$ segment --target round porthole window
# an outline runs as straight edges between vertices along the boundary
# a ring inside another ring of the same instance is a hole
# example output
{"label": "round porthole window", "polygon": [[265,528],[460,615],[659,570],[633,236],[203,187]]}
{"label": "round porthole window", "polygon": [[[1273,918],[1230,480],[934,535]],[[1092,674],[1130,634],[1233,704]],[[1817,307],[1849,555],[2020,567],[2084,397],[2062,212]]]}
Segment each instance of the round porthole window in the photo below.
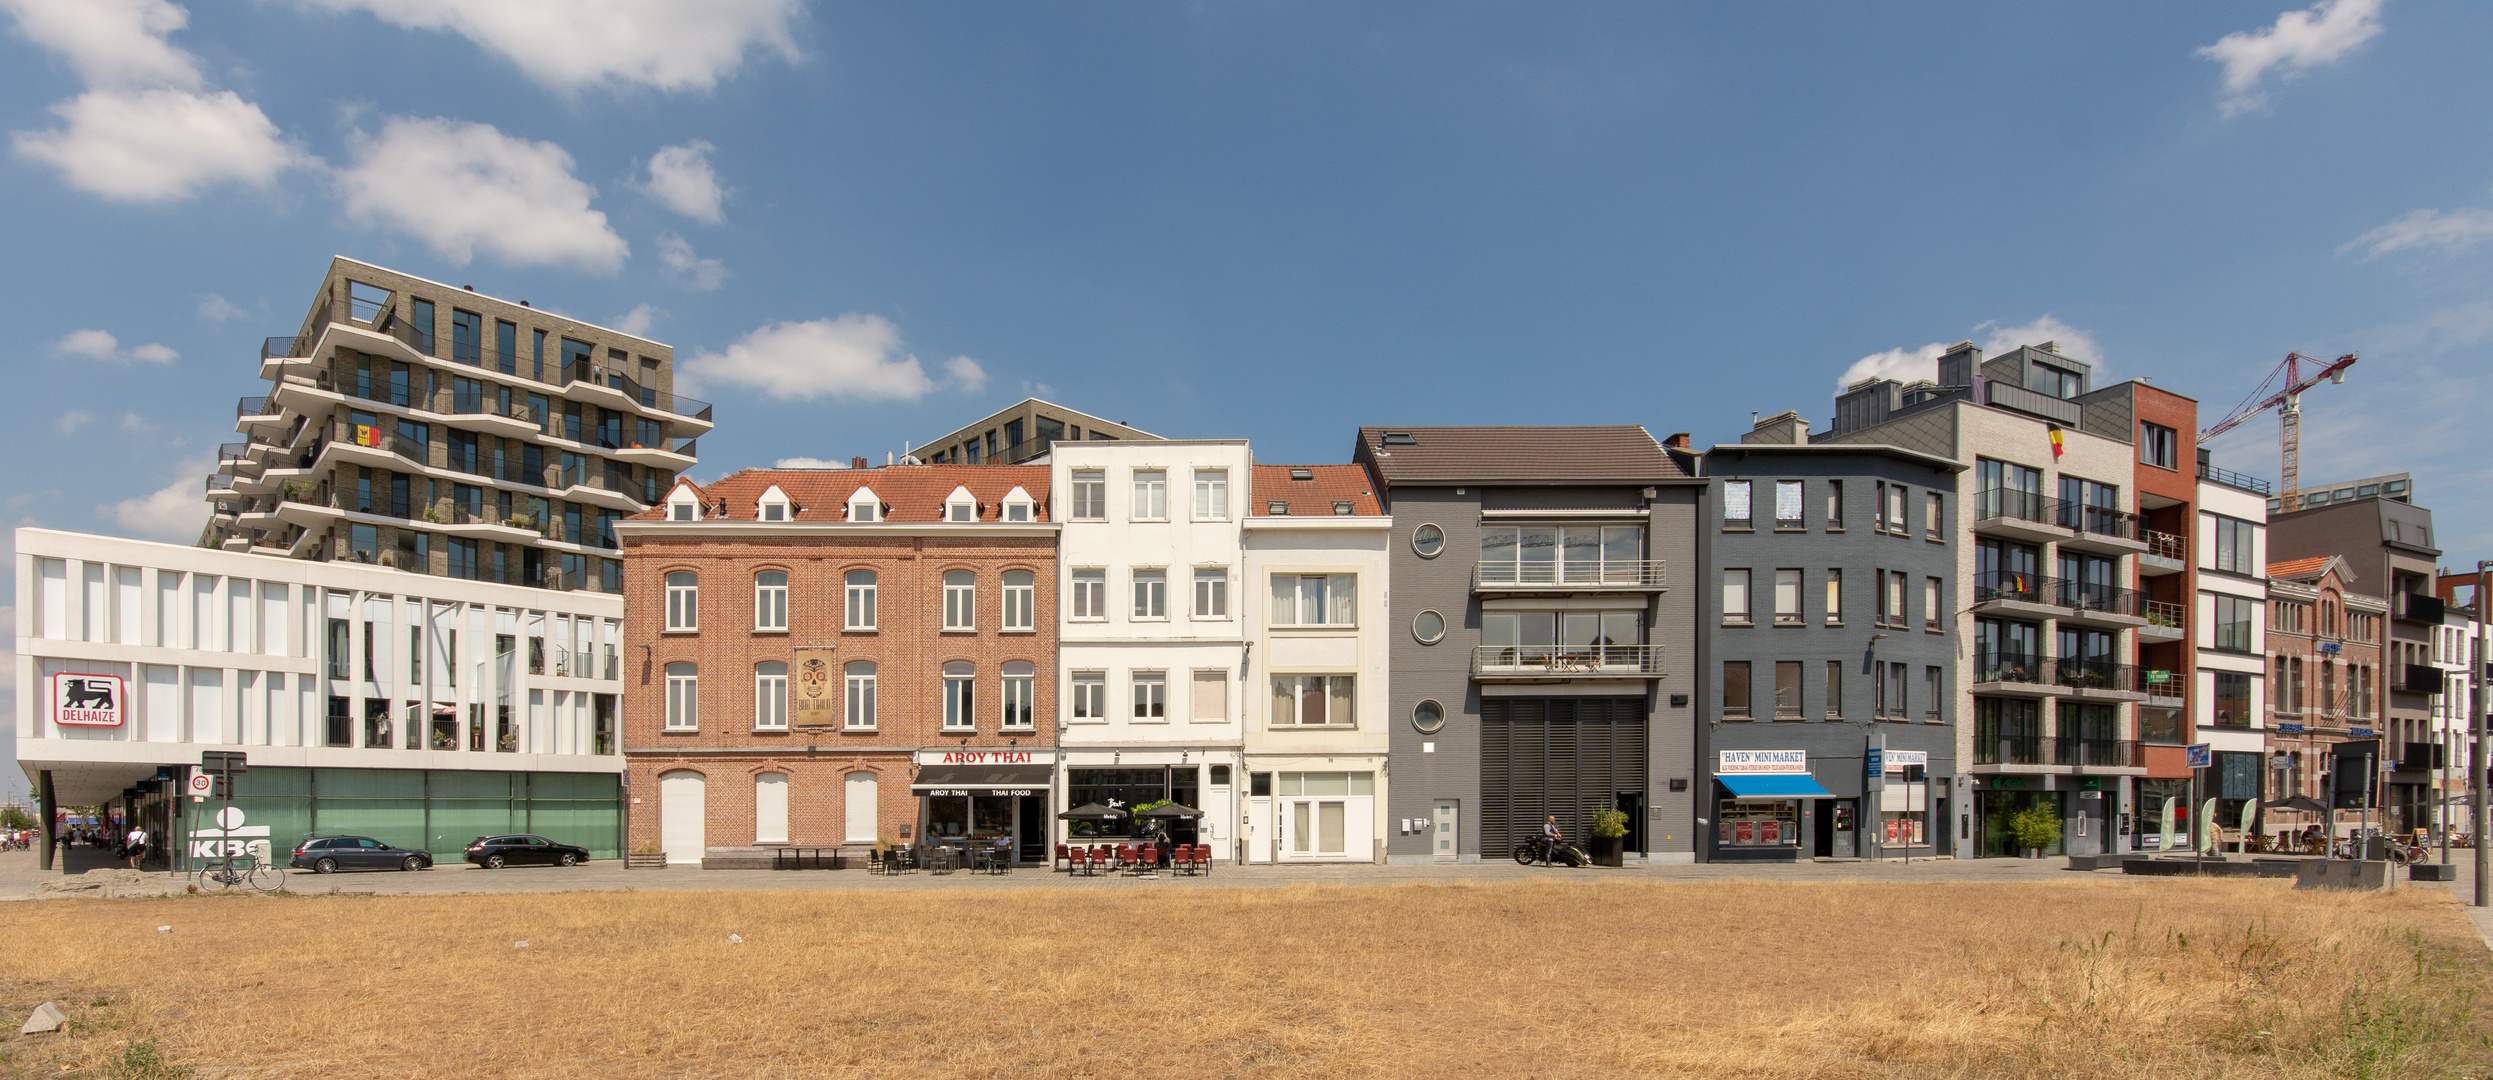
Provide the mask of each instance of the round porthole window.
{"label": "round porthole window", "polygon": [[1411,541],[1414,551],[1424,558],[1435,558],[1445,547],[1445,537],[1443,531],[1438,525],[1432,523],[1419,525],[1413,532]]}
{"label": "round porthole window", "polygon": [[1412,720],[1415,728],[1420,732],[1426,734],[1434,734],[1441,730],[1445,723],[1445,713],[1442,705],[1436,700],[1422,700],[1413,709]]}
{"label": "round porthole window", "polygon": [[1444,637],[1446,626],[1444,618],[1439,612],[1432,610],[1424,610],[1415,616],[1412,623],[1412,632],[1416,640],[1424,644],[1435,644]]}

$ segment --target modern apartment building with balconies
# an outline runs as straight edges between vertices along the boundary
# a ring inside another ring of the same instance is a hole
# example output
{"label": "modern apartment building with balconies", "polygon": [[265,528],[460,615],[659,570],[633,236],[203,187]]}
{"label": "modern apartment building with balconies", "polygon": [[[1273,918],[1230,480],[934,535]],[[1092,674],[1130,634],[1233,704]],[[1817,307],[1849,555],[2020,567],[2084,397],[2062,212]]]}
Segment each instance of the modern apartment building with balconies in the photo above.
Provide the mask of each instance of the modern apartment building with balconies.
{"label": "modern apartment building with balconies", "polygon": [[265,341],[258,370],[270,390],[237,403],[237,426],[244,439],[220,447],[218,472],[206,481],[214,511],[203,545],[311,559],[373,563],[413,573],[530,586],[621,593],[622,575],[612,524],[655,504],[695,459],[695,439],[712,428],[711,405],[675,393],[672,349],[656,341],[339,256],[334,259],[297,334]]}

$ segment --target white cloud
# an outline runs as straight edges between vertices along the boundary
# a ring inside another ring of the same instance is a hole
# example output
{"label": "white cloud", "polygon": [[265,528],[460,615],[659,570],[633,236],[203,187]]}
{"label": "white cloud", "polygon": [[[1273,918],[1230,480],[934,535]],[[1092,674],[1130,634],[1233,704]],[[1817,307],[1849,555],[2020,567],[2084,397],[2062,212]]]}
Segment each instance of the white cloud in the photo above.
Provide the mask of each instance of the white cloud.
{"label": "white cloud", "polygon": [[2440,247],[2450,251],[2460,250],[2493,237],[2493,210],[2466,208],[2448,212],[2418,209],[2371,230],[2340,247],[2339,255],[2357,248],[2367,248],[2364,256],[2366,260],[2405,248]]}
{"label": "white cloud", "polygon": [[780,469],[845,469],[850,467],[846,462],[806,457],[791,457],[777,460],[772,467]]}
{"label": "white cloud", "polygon": [[637,305],[615,322],[614,329],[638,337],[647,337],[654,324],[656,317],[661,313],[651,305],[644,303]]}
{"label": "white cloud", "polygon": [[149,343],[125,351],[120,349],[116,337],[105,330],[81,329],[66,335],[54,344],[53,351],[59,355],[80,357],[91,360],[114,362],[144,361],[154,363],[169,363],[178,358],[176,351],[161,344]]}
{"label": "white cloud", "polygon": [[335,11],[364,11],[401,28],[455,32],[515,63],[528,78],[563,92],[601,85],[639,84],[667,91],[707,89],[736,72],[750,52],[775,52],[792,63],[800,58],[791,30],[802,0],[707,0],[696,5],[664,0],[417,0],[302,0]]}
{"label": "white cloud", "polygon": [[62,435],[72,435],[77,428],[91,422],[96,418],[94,413],[82,410],[72,410],[63,414],[55,425]]}
{"label": "white cloud", "polygon": [[129,432],[140,432],[147,429],[147,425],[143,418],[134,412],[125,411],[119,422],[120,429]]}
{"label": "white cloud", "polygon": [[[721,352],[699,351],[683,364],[683,372],[700,383],[722,383],[758,389],[774,397],[808,400],[826,396],[841,400],[914,401],[939,388],[918,358],[905,352],[898,328],[880,316],[849,314],[831,319],[776,323],[757,329]],[[963,356],[945,364],[946,371],[967,390],[983,384],[985,375],[975,362]]]}
{"label": "white cloud", "polygon": [[187,24],[186,10],[164,0],[0,0],[0,6],[15,18],[20,35],[63,57],[89,86],[174,86],[196,89],[201,80],[195,57],[165,41],[165,36]]}
{"label": "white cloud", "polygon": [[2271,69],[2279,69],[2281,82],[2337,61],[2381,32],[2379,16],[2383,0],[2323,0],[2309,9],[2283,12],[2274,24],[2259,31],[2230,33],[2214,44],[2197,50],[2197,55],[2224,65],[2222,112],[2228,118],[2266,107],[2267,93],[2261,84]]}
{"label": "white cloud", "polygon": [[127,533],[139,538],[178,543],[197,541],[206,522],[209,508],[204,499],[200,479],[214,468],[213,460],[201,459],[183,464],[173,482],[149,494],[98,506],[98,515]]}
{"label": "white cloud", "polygon": [[[2103,385],[2103,353],[2091,334],[2070,326],[2048,314],[2021,326],[2005,326],[1994,320],[1975,326],[1972,333],[1983,336],[1980,345],[1985,356],[1996,355],[2023,346],[2055,342],[2058,354],[2093,365],[2096,385]],[[1849,387],[1865,379],[1894,379],[1905,382],[1937,379],[1936,360],[1948,350],[1948,344],[1930,343],[1914,348],[1896,348],[1864,356],[1845,369],[1836,382],[1839,388]]]}
{"label": "white cloud", "polygon": [[659,237],[659,254],[662,261],[686,286],[697,291],[714,291],[721,287],[728,274],[721,259],[699,257],[689,243],[679,236],[671,234]]}
{"label": "white cloud", "polygon": [[464,265],[480,250],[515,265],[564,265],[604,273],[616,272],[629,253],[628,244],[609,226],[605,215],[589,206],[596,190],[573,175],[573,158],[558,145],[507,136],[489,124],[398,117],[387,120],[378,136],[356,137],[356,165],[337,174],[347,214],[360,221],[394,228],[417,237],[453,264]]}
{"label": "white cloud", "polygon": [[247,314],[244,310],[218,294],[210,293],[200,302],[197,308],[198,315],[202,320],[219,325]]}
{"label": "white cloud", "polygon": [[1839,388],[1852,386],[1866,379],[1892,379],[1904,382],[1936,379],[1935,361],[1946,349],[1945,344],[1931,343],[1913,349],[1897,348],[1864,356],[1845,369],[1838,379]]}
{"label": "white cloud", "polygon": [[175,89],[129,90],[101,89],[51,106],[67,124],[50,131],[11,133],[17,155],[55,167],[71,186],[114,201],[159,202],[189,197],[205,185],[228,180],[265,188],[283,171],[310,160],[286,141],[260,108],[231,92],[197,93]]}
{"label": "white cloud", "polygon": [[723,220],[723,203],[726,196],[706,155],[716,148],[706,141],[696,140],[683,145],[663,147],[648,161],[646,180],[634,180],[634,187],[677,213],[706,223],[717,224]]}
{"label": "white cloud", "polygon": [[988,377],[981,364],[966,356],[957,356],[945,362],[944,367],[957,387],[963,392],[974,393],[984,388]]}
{"label": "white cloud", "polygon": [[1024,395],[1045,398],[1053,398],[1057,391],[1052,385],[1042,382],[1034,382],[1024,379],[1020,384]]}

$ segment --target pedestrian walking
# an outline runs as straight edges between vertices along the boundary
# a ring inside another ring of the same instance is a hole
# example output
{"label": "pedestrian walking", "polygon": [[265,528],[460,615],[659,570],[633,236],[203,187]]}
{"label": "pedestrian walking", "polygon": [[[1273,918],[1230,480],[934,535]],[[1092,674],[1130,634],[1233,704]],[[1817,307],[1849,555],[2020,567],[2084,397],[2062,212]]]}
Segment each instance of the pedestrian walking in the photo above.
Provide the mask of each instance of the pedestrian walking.
{"label": "pedestrian walking", "polygon": [[129,868],[137,868],[148,844],[148,834],[143,825],[133,824],[124,841]]}

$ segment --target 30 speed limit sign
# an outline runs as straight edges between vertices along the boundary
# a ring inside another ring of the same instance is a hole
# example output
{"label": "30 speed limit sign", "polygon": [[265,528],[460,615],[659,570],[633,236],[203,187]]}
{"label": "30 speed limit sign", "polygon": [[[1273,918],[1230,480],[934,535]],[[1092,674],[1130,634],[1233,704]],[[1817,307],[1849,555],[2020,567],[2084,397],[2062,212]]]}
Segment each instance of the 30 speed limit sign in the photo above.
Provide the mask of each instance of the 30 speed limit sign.
{"label": "30 speed limit sign", "polygon": [[212,773],[197,772],[188,777],[188,792],[195,802],[206,800],[214,791],[215,778]]}

